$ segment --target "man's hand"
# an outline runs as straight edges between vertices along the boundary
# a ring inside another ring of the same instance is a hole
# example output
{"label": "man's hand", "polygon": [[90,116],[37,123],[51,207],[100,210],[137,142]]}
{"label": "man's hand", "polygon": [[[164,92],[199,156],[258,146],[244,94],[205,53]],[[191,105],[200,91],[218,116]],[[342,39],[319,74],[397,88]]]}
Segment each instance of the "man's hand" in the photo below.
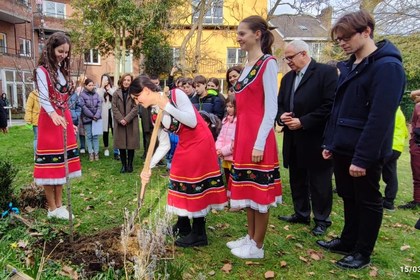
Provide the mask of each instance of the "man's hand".
{"label": "man's hand", "polygon": [[258,149],[253,149],[252,154],[252,162],[253,162],[257,163],[262,161],[263,159],[263,151],[257,150]]}
{"label": "man's hand", "polygon": [[349,174],[353,177],[358,177],[365,176],[366,174],[366,169],[364,168],[359,167],[353,164],[351,164],[349,168]]}
{"label": "man's hand", "polygon": [[300,118],[294,118],[292,112],[285,112],[287,113],[283,113],[280,117],[280,120],[291,130],[296,130],[302,128],[302,125],[299,119]]}
{"label": "man's hand", "polygon": [[74,134],[77,135],[78,131],[78,126],[74,125],[73,124]]}
{"label": "man's hand", "polygon": [[325,160],[327,160],[332,159],[332,155],[331,151],[330,151],[326,149],[325,148],[322,152],[322,155]]}

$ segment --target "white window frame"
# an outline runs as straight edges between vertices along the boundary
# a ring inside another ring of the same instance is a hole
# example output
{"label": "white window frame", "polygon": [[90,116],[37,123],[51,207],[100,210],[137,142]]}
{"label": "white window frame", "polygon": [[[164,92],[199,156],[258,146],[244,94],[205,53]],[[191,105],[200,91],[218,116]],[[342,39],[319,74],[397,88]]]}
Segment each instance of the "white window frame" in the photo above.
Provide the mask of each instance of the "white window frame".
{"label": "white window frame", "polygon": [[180,56],[180,47],[172,47],[172,62],[173,66],[177,66],[179,64]]}
{"label": "white window frame", "polygon": [[[51,17],[63,19],[66,19],[66,4],[52,1],[43,1],[42,5],[42,9],[43,13],[46,17]],[[47,11],[47,5],[50,4],[54,5],[54,12],[51,12]],[[62,7],[63,12],[61,13],[59,13],[60,7]]]}
{"label": "white window frame", "polygon": [[[227,48],[227,52],[226,61],[227,68],[229,68],[233,66],[243,64],[244,60],[246,56],[246,52],[242,50],[239,48]],[[235,51],[235,62],[229,62],[229,52],[231,51]],[[244,53],[243,57],[241,57],[241,52],[245,52]]]}
{"label": "white window frame", "polygon": [[7,52],[7,34],[2,32],[0,32],[0,35],[4,36],[3,37],[2,39],[4,43],[3,45],[0,45],[0,53],[6,54]]}
{"label": "white window frame", "polygon": [[[0,77],[3,82],[2,85],[2,92],[8,92],[8,97],[10,104],[11,108],[16,108],[24,110],[26,103],[26,97],[31,90],[35,88],[35,84],[32,80],[33,73],[27,71],[23,71],[19,73],[19,70],[11,69],[0,69]],[[12,75],[10,80],[6,79],[6,72],[8,72]],[[18,94],[20,87],[21,92]],[[22,107],[19,106],[19,103],[21,103]],[[7,90],[9,87],[10,91]]]}
{"label": "white window frame", "polygon": [[[223,23],[223,7],[224,1],[222,0],[206,0],[206,2],[211,1],[209,9],[206,12],[204,19],[203,25],[222,25]],[[198,18],[199,12],[197,8],[200,1],[201,0],[193,0],[192,3],[192,22],[194,23],[196,22]],[[205,4],[208,5],[208,3]]]}
{"label": "white window frame", "polygon": [[124,66],[125,68],[126,69],[122,69],[122,63],[120,63],[120,69],[121,73],[132,73],[133,71],[133,51],[131,50],[126,50],[126,55],[124,56],[125,62]]}
{"label": "white window frame", "polygon": [[[89,65],[100,65],[101,58],[100,55],[99,50],[93,49],[91,49],[86,52],[85,53],[83,57],[84,59],[84,64]],[[95,50],[98,54],[97,57],[98,57],[97,62],[93,61],[94,54]],[[86,61],[86,54],[89,53],[89,56],[90,60],[88,61]]]}
{"label": "white window frame", "polygon": [[[19,38],[19,56],[30,57],[31,57],[32,51],[32,43],[30,39],[23,38]],[[23,49],[22,47],[23,45]]]}

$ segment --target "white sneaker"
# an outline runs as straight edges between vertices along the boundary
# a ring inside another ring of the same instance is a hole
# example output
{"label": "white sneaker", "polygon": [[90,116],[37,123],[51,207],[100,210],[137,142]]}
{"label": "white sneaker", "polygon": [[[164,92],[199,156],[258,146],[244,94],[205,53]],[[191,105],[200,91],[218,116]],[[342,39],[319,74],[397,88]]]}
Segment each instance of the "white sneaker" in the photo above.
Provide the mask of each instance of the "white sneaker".
{"label": "white sneaker", "polygon": [[85,149],[80,149],[80,154],[85,154],[86,153]]}
{"label": "white sneaker", "polygon": [[109,155],[109,151],[107,148],[104,152],[104,156],[108,157],[110,154]]}
{"label": "white sneaker", "polygon": [[57,214],[58,216],[57,212],[58,208],[56,208],[56,209],[52,211],[48,210],[48,212],[47,216],[49,219],[52,218],[57,218]]}
{"label": "white sneaker", "polygon": [[233,249],[249,244],[251,240],[248,234],[246,236],[234,241],[227,242],[226,244],[228,248]]}
{"label": "white sneaker", "polygon": [[[70,220],[69,219],[69,212],[64,205],[56,209],[57,212],[56,217],[60,219]],[[72,215],[73,220],[74,219],[74,215]]]}
{"label": "white sneaker", "polygon": [[242,247],[235,248],[231,250],[231,253],[237,257],[244,259],[260,259],[264,258],[264,251],[262,246],[262,248],[258,248],[255,241],[251,239],[250,244],[243,245]]}

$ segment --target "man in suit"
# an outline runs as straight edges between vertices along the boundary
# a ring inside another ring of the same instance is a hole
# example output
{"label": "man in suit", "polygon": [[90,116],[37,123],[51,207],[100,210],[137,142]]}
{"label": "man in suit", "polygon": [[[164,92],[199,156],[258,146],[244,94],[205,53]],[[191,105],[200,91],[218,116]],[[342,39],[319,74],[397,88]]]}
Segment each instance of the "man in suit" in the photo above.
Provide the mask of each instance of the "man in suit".
{"label": "man in suit", "polygon": [[336,68],[323,64],[318,63],[310,57],[308,44],[300,40],[294,40],[286,46],[283,59],[292,70],[285,75],[282,80],[278,97],[278,123],[284,126],[283,157],[284,167],[289,169],[290,184],[294,208],[294,213],[289,216],[279,216],[279,219],[292,223],[310,224],[311,207],[314,216],[315,226],[312,230],[313,235],[322,235],[331,224],[330,216],[332,205],[332,163],[322,158],[322,152],[323,134],[328,117],[331,110],[334,97],[334,93],[337,82],[337,72]]}

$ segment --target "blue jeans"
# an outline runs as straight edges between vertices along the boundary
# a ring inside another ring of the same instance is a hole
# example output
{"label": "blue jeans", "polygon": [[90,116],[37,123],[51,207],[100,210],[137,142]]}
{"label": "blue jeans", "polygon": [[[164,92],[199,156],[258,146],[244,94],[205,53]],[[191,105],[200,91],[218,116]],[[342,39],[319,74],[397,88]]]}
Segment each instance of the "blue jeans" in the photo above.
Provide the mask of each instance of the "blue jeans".
{"label": "blue jeans", "polygon": [[38,126],[35,126],[34,124],[33,128],[34,138],[33,142],[34,156],[36,153],[37,146],[38,130]]}
{"label": "blue jeans", "polygon": [[88,124],[84,124],[87,143],[88,153],[90,154],[95,153],[95,154],[99,153],[99,136],[97,135],[92,135],[92,124],[90,123]]}

